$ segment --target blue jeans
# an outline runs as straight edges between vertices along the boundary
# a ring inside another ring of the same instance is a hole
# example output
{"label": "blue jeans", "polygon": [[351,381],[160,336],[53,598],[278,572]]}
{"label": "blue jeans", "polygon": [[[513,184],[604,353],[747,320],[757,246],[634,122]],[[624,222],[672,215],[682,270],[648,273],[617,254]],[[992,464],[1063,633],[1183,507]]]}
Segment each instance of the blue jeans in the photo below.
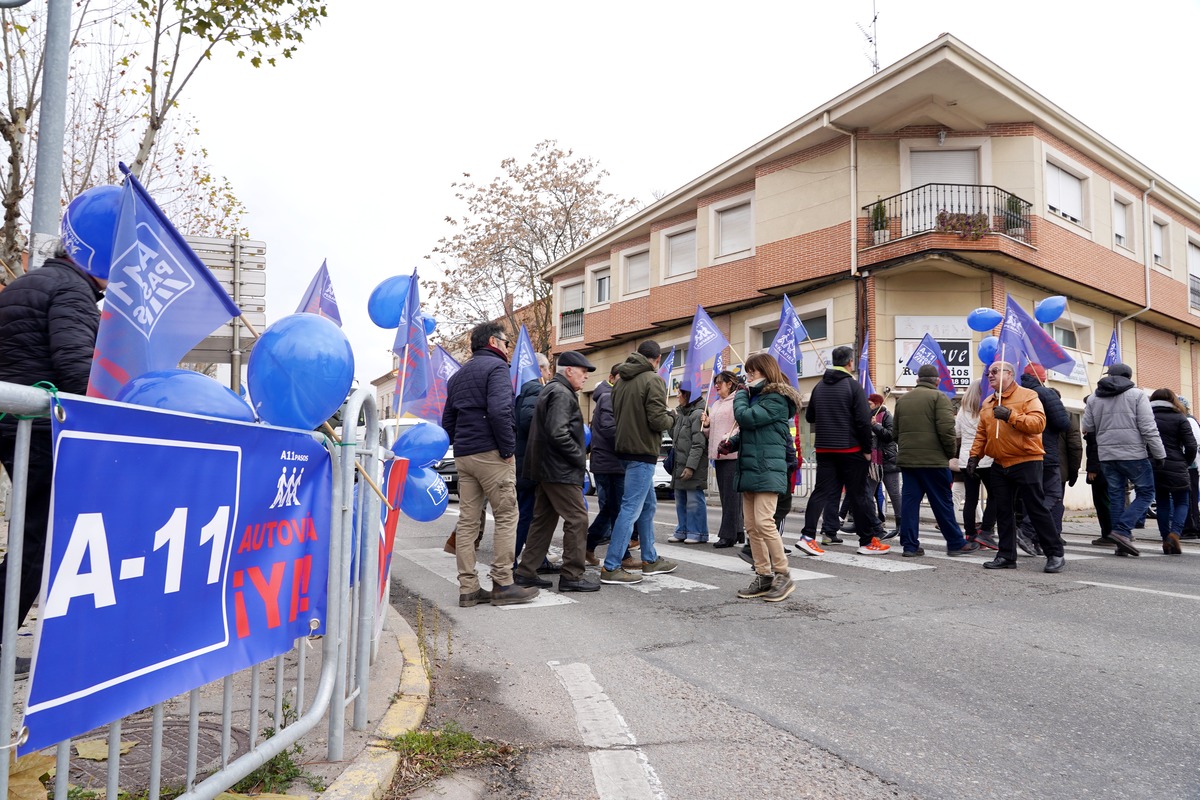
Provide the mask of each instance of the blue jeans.
{"label": "blue jeans", "polygon": [[900,536],[902,548],[906,552],[916,552],[919,548],[919,521],[921,500],[927,496],[940,531],[947,542],[948,551],[960,550],[966,542],[956,518],[951,488],[952,478],[949,468],[925,468],[902,468],[901,513]]}
{"label": "blue jeans", "polygon": [[1189,488],[1171,489],[1156,486],[1157,518],[1158,527],[1161,537],[1165,540],[1170,533],[1181,533],[1188,518],[1189,506]]}
{"label": "blue jeans", "polygon": [[681,528],[677,528],[677,535],[692,541],[707,542],[709,537],[706,501],[704,491],[699,489],[685,490],[675,489],[677,515]]}
{"label": "blue jeans", "polygon": [[657,504],[653,483],[655,464],[629,460],[622,460],[625,470],[625,484],[618,515],[613,525],[612,537],[607,549],[603,566],[608,571],[616,570],[620,565],[623,556],[628,547],[635,524],[639,535],[642,561],[655,562],[658,558],[655,548],[653,524]]}
{"label": "blue jeans", "polygon": [[[1146,459],[1115,461],[1101,461],[1101,468],[1108,485],[1110,508],[1113,532],[1129,537],[1134,526],[1145,514],[1155,493],[1152,466],[1150,460]],[[1133,502],[1126,506],[1125,486],[1127,481],[1134,485],[1135,495]]]}

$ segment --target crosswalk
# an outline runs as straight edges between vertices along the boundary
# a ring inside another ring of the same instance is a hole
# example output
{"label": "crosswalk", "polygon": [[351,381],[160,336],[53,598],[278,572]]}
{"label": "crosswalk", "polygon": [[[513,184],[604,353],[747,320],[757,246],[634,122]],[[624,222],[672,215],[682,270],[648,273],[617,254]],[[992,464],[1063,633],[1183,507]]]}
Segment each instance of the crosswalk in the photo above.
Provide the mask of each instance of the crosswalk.
{"label": "crosswalk", "polygon": [[[926,554],[922,558],[902,559],[898,541],[892,539],[893,552],[886,555],[858,555],[850,542],[842,546],[826,546],[824,555],[815,557],[805,555],[794,548],[790,560],[793,581],[845,578],[847,573],[838,569],[863,570],[869,573],[910,573],[936,569],[947,561],[976,567],[994,558],[994,551],[979,551],[976,555],[948,556],[945,542],[934,532],[923,532],[922,546]],[[719,552],[704,546],[671,545],[659,542],[659,554],[678,562],[697,567],[749,576],[750,568],[737,554],[736,549]],[[645,594],[708,592],[722,587],[676,574],[646,576],[641,583],[625,586],[605,585],[605,591],[626,589]],[[397,549],[396,555],[456,586],[458,582],[456,559],[439,548]],[[1069,562],[1113,558],[1111,551],[1090,545],[1090,537],[1064,535],[1066,557]],[[543,590],[532,603],[497,607],[505,611],[574,605],[580,597],[551,590]],[[1149,542],[1139,542],[1143,559],[1165,557]],[[1021,566],[1041,561],[1021,555]],[[561,557],[557,548],[551,548],[551,558]],[[486,576],[487,564],[479,564],[479,571]],[[1197,556],[1200,552],[1188,550],[1184,555]],[[795,537],[786,537],[790,548]],[[589,567],[589,572],[595,574],[599,568]]]}

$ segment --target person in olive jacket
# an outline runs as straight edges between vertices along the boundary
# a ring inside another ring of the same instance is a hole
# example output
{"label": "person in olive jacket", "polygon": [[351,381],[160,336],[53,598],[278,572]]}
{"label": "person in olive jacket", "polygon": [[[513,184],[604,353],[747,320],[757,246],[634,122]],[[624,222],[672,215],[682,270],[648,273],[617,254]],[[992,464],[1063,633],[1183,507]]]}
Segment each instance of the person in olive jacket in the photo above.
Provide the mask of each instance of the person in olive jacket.
{"label": "person in olive jacket", "polygon": [[533,519],[526,545],[514,575],[518,585],[548,587],[550,582],[538,577],[537,570],[544,560],[560,518],[563,522],[563,557],[558,591],[590,592],[599,590],[600,582],[585,575],[585,552],[588,518],[583,492],[586,461],[586,449],[582,415],[576,395],[595,367],[579,352],[567,351],[558,355],[556,375],[540,392],[530,429],[523,477],[536,483]]}
{"label": "person in olive jacket", "polygon": [[947,555],[955,556],[979,550],[976,542],[967,542],[956,519],[951,487],[952,477],[948,464],[957,453],[954,410],[948,398],[938,387],[939,373],[936,365],[926,364],[919,367],[916,386],[896,402],[894,417],[894,431],[899,450],[898,461],[902,477],[900,538],[904,557],[924,556],[919,539],[919,517],[921,500],[927,496],[939,528],[947,544]]}
{"label": "person in olive jacket", "polygon": [[739,430],[722,448],[739,450],[736,486],[742,494],[744,520],[754,562],[755,578],[747,588],[738,592],[740,598],[760,597],[769,602],[781,601],[791,594],[794,589],[781,534],[774,521],[774,514],[779,495],[787,491],[788,481],[787,449],[791,436],[789,421],[797,412],[802,402],[799,394],[784,378],[774,357],[760,352],[746,360],[744,367],[747,385],[734,395],[734,414]]}
{"label": "person in olive jacket", "polygon": [[705,491],[708,481],[709,464],[707,453],[707,438],[703,431],[704,397],[700,393],[692,400],[690,390],[681,388],[678,393],[679,404],[672,434],[674,457],[672,487],[675,493],[677,514],[679,527],[670,541],[692,544],[707,543],[709,536]]}

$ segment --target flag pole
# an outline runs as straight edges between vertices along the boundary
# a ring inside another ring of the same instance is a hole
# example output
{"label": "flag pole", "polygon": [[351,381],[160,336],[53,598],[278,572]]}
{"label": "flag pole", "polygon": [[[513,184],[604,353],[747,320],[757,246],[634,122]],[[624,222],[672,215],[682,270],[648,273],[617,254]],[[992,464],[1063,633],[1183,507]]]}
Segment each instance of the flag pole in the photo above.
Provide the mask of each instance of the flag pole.
{"label": "flag pole", "polygon": [[406,374],[406,368],[408,354],[410,345],[407,342],[404,347],[404,353],[401,362],[401,367],[399,371],[399,378],[396,397],[397,407],[397,418],[401,417],[403,413],[403,391]]}
{"label": "flag pole", "polygon": [[[997,406],[1002,406],[1003,377],[1001,372],[1001,386],[995,393]],[[1005,354],[1005,343],[1001,342],[1001,363],[1008,363]],[[999,436],[999,426],[1000,420],[996,417],[996,425],[995,434],[998,439]]]}
{"label": "flag pole", "polygon": [[824,361],[810,336],[806,336],[805,341],[809,344],[812,349],[820,367],[823,370],[828,369]]}
{"label": "flag pole", "polygon": [[255,339],[260,338],[260,335],[246,317],[244,313],[242,313],[238,317]]}
{"label": "flag pole", "polygon": [[[359,462],[355,458],[355,467],[365,481],[381,500],[386,507],[390,510],[394,510],[394,508],[387,499],[385,495],[367,473]],[[341,439],[327,421],[323,423],[323,428],[328,435],[338,444],[342,443]]]}

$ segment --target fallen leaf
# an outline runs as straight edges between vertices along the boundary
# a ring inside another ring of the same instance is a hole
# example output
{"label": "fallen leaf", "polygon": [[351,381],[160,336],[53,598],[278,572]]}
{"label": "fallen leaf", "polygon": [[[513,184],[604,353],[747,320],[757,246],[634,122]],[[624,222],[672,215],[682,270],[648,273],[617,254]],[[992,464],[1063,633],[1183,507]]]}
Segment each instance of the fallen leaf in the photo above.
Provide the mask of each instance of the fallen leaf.
{"label": "fallen leaf", "polygon": [[[78,757],[95,761],[104,761],[108,759],[108,739],[99,738],[75,742],[75,749]],[[119,745],[119,755],[125,755],[136,746],[139,742],[135,740],[122,740]]]}
{"label": "fallen leaf", "polygon": [[10,763],[9,784],[9,800],[46,800],[48,793],[40,778],[53,769],[56,762],[55,756],[34,754],[22,757]]}

